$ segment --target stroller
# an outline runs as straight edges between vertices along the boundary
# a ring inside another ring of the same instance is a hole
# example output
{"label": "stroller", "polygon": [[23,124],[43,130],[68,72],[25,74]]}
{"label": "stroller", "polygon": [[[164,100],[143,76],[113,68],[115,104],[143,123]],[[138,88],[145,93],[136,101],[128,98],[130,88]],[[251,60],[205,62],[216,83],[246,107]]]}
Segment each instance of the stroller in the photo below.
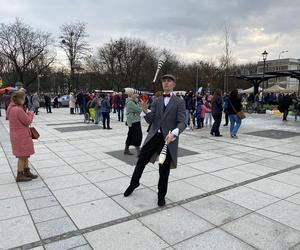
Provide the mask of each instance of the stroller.
{"label": "stroller", "polygon": [[95,102],[92,101],[94,100],[90,100],[90,102],[89,100],[86,106],[86,113],[84,115],[84,123],[85,123],[89,124],[90,122],[94,123],[95,119],[96,110],[95,107]]}

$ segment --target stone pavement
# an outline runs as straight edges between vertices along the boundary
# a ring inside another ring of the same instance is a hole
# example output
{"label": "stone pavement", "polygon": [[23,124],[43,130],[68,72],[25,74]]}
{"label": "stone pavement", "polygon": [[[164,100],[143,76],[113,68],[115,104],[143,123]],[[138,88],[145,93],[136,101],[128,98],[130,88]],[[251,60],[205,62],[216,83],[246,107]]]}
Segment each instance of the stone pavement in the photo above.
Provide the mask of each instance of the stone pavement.
{"label": "stone pavement", "polygon": [[[180,137],[181,152],[178,169],[171,170],[167,206],[162,209],[157,207],[156,185],[158,180],[157,164],[147,166],[141,181],[141,186],[128,198],[123,198],[123,193],[129,182],[136,156],[124,157],[122,152],[128,128],[124,124],[116,121],[116,115],[112,114],[112,130],[105,130],[90,124],[84,125],[82,116],[68,114],[68,109],[59,109],[48,115],[42,109],[39,116],[35,117],[34,126],[39,130],[41,137],[35,144],[36,154],[30,158],[31,167],[39,175],[38,179],[28,183],[15,184],[14,177],[16,170],[16,160],[11,151],[8,132],[8,124],[2,116],[0,120],[0,249],[144,249],[212,249],[217,250],[268,249],[273,250],[300,249],[300,123],[292,121],[284,123],[279,118],[265,115],[251,115],[243,122],[238,139],[231,139],[227,128],[222,128],[222,138],[210,137],[208,127],[201,130],[186,130]],[[147,125],[143,122],[144,136]]]}

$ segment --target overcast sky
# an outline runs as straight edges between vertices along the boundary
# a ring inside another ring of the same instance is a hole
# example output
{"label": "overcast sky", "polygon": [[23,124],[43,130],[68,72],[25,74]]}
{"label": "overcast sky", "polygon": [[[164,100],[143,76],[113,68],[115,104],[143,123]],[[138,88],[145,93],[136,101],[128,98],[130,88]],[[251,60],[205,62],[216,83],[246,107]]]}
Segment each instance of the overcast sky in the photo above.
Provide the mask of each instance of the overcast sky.
{"label": "overcast sky", "polygon": [[142,39],[152,46],[170,49],[180,58],[188,62],[199,59],[207,59],[218,60],[223,53],[224,41],[224,25],[230,27],[232,33],[231,50],[235,61],[241,63],[258,61],[261,57],[261,53],[266,49],[269,53],[268,59],[277,59],[280,51],[289,50],[282,57],[300,58],[300,24],[299,20],[300,10],[300,0],[294,0],[79,0],[0,0],[0,22],[8,23],[14,21],[15,17],[19,17],[36,29],[40,29],[52,33],[53,37],[58,41],[59,26],[64,23],[79,20],[87,23],[89,36],[88,40],[93,47],[101,46],[112,38],[116,39],[120,37],[133,37]]}

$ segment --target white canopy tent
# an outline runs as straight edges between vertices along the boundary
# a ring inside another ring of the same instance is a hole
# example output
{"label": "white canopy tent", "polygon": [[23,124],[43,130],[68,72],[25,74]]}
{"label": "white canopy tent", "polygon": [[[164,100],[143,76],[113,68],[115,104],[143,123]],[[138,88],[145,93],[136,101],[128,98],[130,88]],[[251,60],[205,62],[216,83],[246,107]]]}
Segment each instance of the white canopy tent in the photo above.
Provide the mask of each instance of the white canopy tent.
{"label": "white canopy tent", "polygon": [[[241,93],[246,93],[247,94],[254,93],[254,87],[252,87],[241,91]],[[261,89],[263,88],[259,87],[259,92],[263,90]]]}
{"label": "white canopy tent", "polygon": [[264,93],[282,93],[286,91],[286,89],[282,87],[281,87],[278,85],[274,85],[269,88],[263,90]]}

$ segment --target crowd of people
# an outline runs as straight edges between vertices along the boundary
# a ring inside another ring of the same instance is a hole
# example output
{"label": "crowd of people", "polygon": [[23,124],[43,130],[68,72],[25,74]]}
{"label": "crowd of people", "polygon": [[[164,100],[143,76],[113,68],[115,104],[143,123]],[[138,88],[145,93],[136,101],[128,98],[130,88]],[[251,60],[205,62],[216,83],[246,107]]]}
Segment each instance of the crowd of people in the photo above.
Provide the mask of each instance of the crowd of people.
{"label": "crowd of people", "polygon": [[[283,120],[286,121],[291,106],[293,106],[295,114],[295,121],[300,114],[300,100],[296,94],[259,94],[255,96],[251,94],[247,96],[244,94],[239,94],[237,90],[222,94],[221,89],[215,89],[212,94],[207,94],[188,92],[173,92],[185,105],[184,122],[186,129],[201,129],[205,127],[209,129],[211,136],[221,137],[220,128],[223,116],[225,117],[223,126],[231,125],[229,129],[231,138],[236,138],[243,119],[240,115],[243,109],[243,103],[246,101],[264,105],[265,104],[278,104],[278,110],[283,113]],[[116,93],[103,93],[98,91],[86,92],[80,91],[77,93],[71,92],[68,97],[70,112],[71,115],[79,114],[84,115],[88,114],[89,119],[96,124],[102,122],[103,129],[112,129],[110,125],[110,117],[111,113],[115,113],[119,122],[124,122],[128,128],[127,138],[125,144],[124,154],[131,155],[129,147],[134,146],[139,156],[142,139],[141,117],[143,117],[143,111],[142,104],[146,103],[149,110],[152,104],[162,96],[164,92],[158,92],[153,95],[139,95],[133,92],[129,93],[120,92]],[[58,95],[51,99],[51,95],[46,93],[41,95],[35,93],[31,95],[24,89],[11,94],[7,91],[1,96],[1,105],[5,110],[7,119],[11,118],[11,125],[16,117],[12,115],[14,110],[21,112],[18,107],[22,107],[23,112],[22,115],[26,122],[22,121],[18,121],[18,126],[23,123],[28,127],[32,120],[34,115],[38,115],[40,106],[45,107],[47,113],[52,113],[52,107],[58,108]],[[27,162],[32,150],[28,153],[20,155],[15,148],[16,156],[21,158],[18,164],[19,174],[17,178],[18,181],[27,180],[31,178],[24,174],[27,168]],[[147,132],[151,131],[152,124],[150,122]]]}

